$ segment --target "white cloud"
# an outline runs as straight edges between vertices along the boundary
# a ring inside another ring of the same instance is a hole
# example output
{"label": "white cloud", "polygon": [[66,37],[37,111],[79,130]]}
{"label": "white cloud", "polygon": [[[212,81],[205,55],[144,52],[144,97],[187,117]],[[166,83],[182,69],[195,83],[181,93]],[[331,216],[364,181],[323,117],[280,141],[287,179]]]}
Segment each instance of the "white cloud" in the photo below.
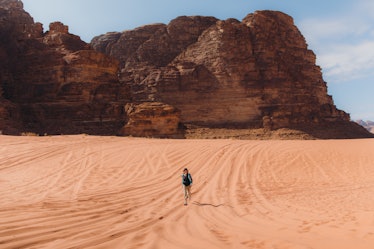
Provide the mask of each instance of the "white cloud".
{"label": "white cloud", "polygon": [[329,45],[326,50],[321,53],[318,58],[318,63],[323,66],[324,76],[332,80],[332,83],[338,82],[342,82],[354,79],[358,79],[369,76],[374,74],[374,40],[365,40],[355,44],[341,44]]}
{"label": "white cloud", "polygon": [[356,30],[352,30],[352,25],[347,20],[343,19],[310,19],[302,22],[300,26],[303,30],[304,35],[309,38],[310,41],[315,42],[321,42],[321,40],[332,39],[330,38],[345,36],[351,33],[356,32]]}
{"label": "white cloud", "polygon": [[372,18],[374,18],[374,2],[371,0],[362,0],[357,2],[359,3],[359,4],[357,8],[357,11],[363,12],[370,16]]}
{"label": "white cloud", "polygon": [[337,13],[325,18],[314,19],[310,19],[302,21],[300,27],[310,46],[317,55],[317,63],[323,68],[324,76],[328,82],[333,83],[343,82],[354,79],[366,78],[374,73],[374,2],[370,0],[361,0],[356,2],[354,6],[345,12]]}

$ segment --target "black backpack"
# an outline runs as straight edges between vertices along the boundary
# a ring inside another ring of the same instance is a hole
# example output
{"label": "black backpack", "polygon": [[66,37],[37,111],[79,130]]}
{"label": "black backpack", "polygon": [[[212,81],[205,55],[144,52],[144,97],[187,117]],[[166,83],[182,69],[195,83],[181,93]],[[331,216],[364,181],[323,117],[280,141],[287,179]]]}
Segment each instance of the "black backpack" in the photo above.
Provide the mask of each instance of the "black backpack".
{"label": "black backpack", "polygon": [[188,176],[190,176],[191,177],[189,173],[185,176],[183,176],[183,185],[188,186],[191,184],[190,180]]}

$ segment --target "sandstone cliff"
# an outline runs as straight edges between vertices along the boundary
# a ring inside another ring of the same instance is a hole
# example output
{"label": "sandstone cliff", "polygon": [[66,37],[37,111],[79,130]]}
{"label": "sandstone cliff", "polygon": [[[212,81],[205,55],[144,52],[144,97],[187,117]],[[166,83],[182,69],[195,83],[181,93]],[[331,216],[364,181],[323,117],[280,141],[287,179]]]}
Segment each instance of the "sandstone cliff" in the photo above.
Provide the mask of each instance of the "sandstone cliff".
{"label": "sandstone cliff", "polygon": [[180,128],[180,111],[174,107],[163,103],[155,102],[145,102],[138,104],[127,104],[125,108],[129,120],[128,121],[119,134],[126,136],[150,137],[167,138],[184,138],[184,134]]}
{"label": "sandstone cliff", "polygon": [[[81,133],[83,132],[97,134],[116,134],[123,125],[126,118],[123,109],[129,97],[129,92],[122,86],[118,79],[118,61],[94,50],[77,36],[69,33],[68,27],[59,22],[51,23],[48,31],[44,33],[41,24],[35,23],[28,13],[24,11],[21,1],[1,0],[0,5],[1,17],[0,30],[2,39],[0,44],[1,68],[1,84],[4,97],[9,103],[2,106],[3,120],[15,119],[20,125],[19,131],[29,131],[41,134]],[[1,130],[8,133],[8,124]]]}
{"label": "sandstone cliff", "polygon": [[133,101],[154,101],[163,102],[181,109],[181,120],[184,124],[205,127],[236,128],[261,128],[268,130],[287,128],[302,130],[319,138],[368,136],[364,130],[351,122],[348,114],[336,108],[331,97],[327,93],[327,86],[323,79],[320,67],[316,65],[315,53],[308,49],[306,41],[294,23],[292,18],[284,13],[272,11],[258,11],[247,16],[241,21],[230,19],[224,21],[209,17],[178,17],[167,25],[161,24],[148,25],[134,30],[118,33],[110,33],[96,37],[90,42],[93,48],[120,60],[121,69],[120,80],[131,88]]}
{"label": "sandstone cliff", "polygon": [[0,0],[0,131],[9,134],[18,134],[24,131],[53,134],[70,133],[109,134],[162,137],[183,137],[182,127],[189,129],[188,134],[194,133],[192,127],[207,129],[213,128],[242,129],[268,132],[283,128],[296,129],[317,138],[345,138],[370,136],[363,128],[349,121],[349,115],[336,108],[331,97],[327,95],[327,88],[320,69],[315,63],[315,55],[308,48],[304,38],[288,15],[272,11],[260,11],[250,14],[241,21],[233,19],[219,20],[213,17],[187,16],[178,17],[167,24],[153,24],[122,32],[112,32],[94,38],[90,44],[86,44],[77,36],[69,33],[69,28],[60,22],[51,23],[47,32],[24,11],[22,2],[15,0]]}
{"label": "sandstone cliff", "polygon": [[23,6],[22,2],[18,1],[0,0],[0,132],[7,134],[15,134],[19,132],[22,126],[20,111],[17,105],[13,103],[8,99],[9,95],[6,90],[11,81],[13,80],[12,69],[18,60],[17,55],[17,51],[20,46],[21,41],[34,37],[38,37],[38,30],[41,26],[41,24],[34,24],[31,17],[23,11]]}

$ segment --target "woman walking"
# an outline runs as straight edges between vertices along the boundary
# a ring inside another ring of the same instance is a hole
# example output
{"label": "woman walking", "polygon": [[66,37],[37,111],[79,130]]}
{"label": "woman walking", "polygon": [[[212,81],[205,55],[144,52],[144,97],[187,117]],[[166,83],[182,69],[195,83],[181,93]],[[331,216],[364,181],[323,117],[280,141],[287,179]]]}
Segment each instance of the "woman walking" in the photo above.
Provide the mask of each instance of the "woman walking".
{"label": "woman walking", "polygon": [[187,205],[187,199],[191,200],[191,186],[193,181],[192,178],[191,174],[189,173],[187,168],[186,167],[183,171],[182,178],[182,183],[184,192],[184,196],[185,202],[184,200],[184,205]]}

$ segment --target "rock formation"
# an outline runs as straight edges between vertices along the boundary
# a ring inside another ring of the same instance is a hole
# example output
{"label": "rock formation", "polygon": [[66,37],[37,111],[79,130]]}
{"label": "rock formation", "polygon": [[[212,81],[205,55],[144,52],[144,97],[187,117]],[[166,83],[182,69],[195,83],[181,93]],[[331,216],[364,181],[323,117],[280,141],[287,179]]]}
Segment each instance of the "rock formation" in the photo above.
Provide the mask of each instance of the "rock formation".
{"label": "rock formation", "polygon": [[182,128],[180,130],[180,111],[174,107],[163,103],[155,102],[144,102],[139,104],[127,104],[125,108],[129,120],[122,130],[121,135],[129,136],[127,135],[142,137],[174,138],[183,138]]}
{"label": "rock formation", "polygon": [[319,137],[349,137],[347,130],[352,131],[353,137],[368,135],[362,129],[351,122],[348,114],[337,109],[333,103],[332,97],[327,94],[327,87],[322,77],[321,69],[316,64],[315,54],[308,49],[306,41],[289,16],[280,12],[270,11],[258,11],[247,16],[241,21],[230,19],[224,21],[209,17],[178,17],[167,25],[156,24],[121,33],[111,33],[93,38],[91,43],[92,47],[120,60],[121,69],[120,80],[131,87],[133,101],[154,101],[163,102],[181,109],[181,121],[185,124],[199,125],[205,127],[246,128],[263,128],[267,130],[282,128],[302,129]]}
{"label": "rock formation", "polygon": [[366,121],[362,120],[356,120],[355,122],[362,126],[369,131],[369,132],[374,133],[374,122],[369,120]]}
{"label": "rock formation", "polygon": [[69,33],[69,28],[60,22],[51,23],[47,32],[43,32],[42,24],[34,22],[31,16],[23,10],[23,2],[15,0],[0,0],[0,131],[11,134],[29,131],[41,134],[81,133],[98,134],[112,134],[161,137],[182,137],[182,125],[210,128],[250,129],[261,128],[265,131],[287,128],[302,130],[318,138],[330,138],[367,137],[368,133],[361,127],[349,121],[349,115],[337,109],[327,91],[320,68],[315,65],[315,54],[308,49],[304,38],[288,15],[272,11],[260,11],[250,14],[241,21],[233,19],[219,20],[213,17],[187,16],[178,17],[167,24],[153,24],[122,32],[112,32],[94,38],[90,44],[86,44],[77,36]]}
{"label": "rock formation", "polygon": [[[24,10],[20,1],[3,0],[1,4],[2,18],[0,29],[4,38],[0,45],[0,49],[5,52],[1,53],[3,65],[1,65],[1,82],[4,97],[14,105],[20,113],[17,115],[23,131],[30,131],[41,134],[81,133],[104,134],[116,134],[123,125],[126,119],[123,108],[129,97],[129,92],[122,86],[118,79],[118,61],[92,49],[78,37],[69,33],[68,27],[59,22],[51,23],[48,31],[44,34],[41,24],[35,24],[33,20]],[[9,110],[9,104],[2,108]],[[4,121],[10,117],[3,117]],[[4,115],[9,112],[3,111]]]}
{"label": "rock formation", "polygon": [[0,0],[0,133],[9,134],[16,134],[21,130],[22,125],[19,106],[7,99],[10,97],[7,91],[7,87],[13,80],[12,70],[15,66],[18,60],[17,53],[18,49],[22,46],[22,42],[30,38],[38,37],[41,33],[41,24],[37,23],[35,24],[30,16],[23,11],[23,3],[20,1]]}

